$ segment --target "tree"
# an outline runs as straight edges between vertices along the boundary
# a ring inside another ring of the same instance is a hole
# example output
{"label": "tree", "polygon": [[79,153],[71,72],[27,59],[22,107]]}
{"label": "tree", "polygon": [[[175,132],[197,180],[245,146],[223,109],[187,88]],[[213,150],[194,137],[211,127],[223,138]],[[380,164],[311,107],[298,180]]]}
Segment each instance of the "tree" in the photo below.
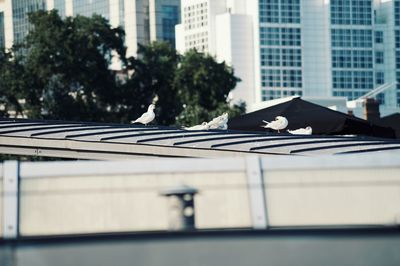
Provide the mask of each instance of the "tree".
{"label": "tree", "polygon": [[233,70],[224,63],[217,63],[213,57],[193,50],[179,57],[174,49],[167,42],[154,42],[147,46],[139,45],[137,58],[131,58],[128,65],[129,69],[133,69],[133,74],[126,84],[125,95],[121,100],[126,99],[128,114],[140,114],[146,111],[148,105],[156,98],[156,121],[160,125],[188,125],[197,124],[228,111],[232,117],[243,112],[243,106],[235,106],[231,108],[227,101],[228,94],[236,85],[239,79],[234,76]]}
{"label": "tree", "polygon": [[60,18],[56,11],[38,11],[29,15],[29,19],[32,26],[22,47],[17,51],[25,56],[25,67],[26,79],[29,86],[25,86],[24,95],[26,102],[26,107],[29,117],[59,119],[82,120],[111,121],[115,120],[115,110],[118,90],[115,73],[109,69],[113,56],[117,54],[122,64],[126,63],[124,40],[124,31],[120,28],[112,28],[106,19],[95,14],[91,18],[82,16],[68,17],[64,20]]}
{"label": "tree", "polygon": [[179,59],[175,49],[167,42],[154,42],[146,46],[139,45],[137,58],[129,58],[128,68],[134,73],[124,86],[124,94],[121,99],[127,105],[128,115],[136,114],[138,115],[146,111],[149,104],[156,100],[156,111],[157,115],[156,120],[157,124],[162,125],[171,125],[175,123],[175,119],[181,110],[181,105],[175,88],[173,85],[175,74]]}
{"label": "tree", "polygon": [[234,89],[237,83],[241,80],[234,76],[234,72],[232,68],[223,63],[218,63],[212,56],[197,52],[196,50],[189,50],[183,57],[175,76],[174,85],[177,89],[179,97],[183,104],[183,110],[177,118],[177,124],[188,125],[199,124],[227,111],[231,117],[244,112],[244,106],[233,106],[232,109],[227,101],[229,92]]}
{"label": "tree", "polygon": [[[90,17],[79,16],[62,19],[56,11],[38,11],[29,15],[29,19],[32,26],[23,44],[15,47],[12,54],[18,56],[13,59],[10,53],[6,59],[0,59],[3,66],[1,74],[0,91],[4,91],[2,101],[6,107],[21,111],[17,99],[25,99],[24,114],[31,118],[94,121],[127,122],[137,117],[146,110],[149,104],[156,100],[156,124],[161,125],[189,125],[208,120],[226,111],[232,116],[244,110],[237,107],[231,108],[226,98],[239,80],[234,75],[233,69],[222,63],[217,63],[213,57],[193,50],[180,57],[168,42],[155,42],[145,46],[139,45],[137,57],[125,58],[124,31],[120,27],[112,28],[107,20],[97,15]],[[116,57],[122,68],[118,73],[110,69],[111,63],[116,63]]]}
{"label": "tree", "polygon": [[22,107],[18,101],[18,97],[23,86],[24,79],[20,75],[21,72],[23,72],[22,67],[17,60],[13,57],[12,53],[0,50],[0,116],[8,116],[9,112],[15,112],[18,116],[18,114],[22,114]]}

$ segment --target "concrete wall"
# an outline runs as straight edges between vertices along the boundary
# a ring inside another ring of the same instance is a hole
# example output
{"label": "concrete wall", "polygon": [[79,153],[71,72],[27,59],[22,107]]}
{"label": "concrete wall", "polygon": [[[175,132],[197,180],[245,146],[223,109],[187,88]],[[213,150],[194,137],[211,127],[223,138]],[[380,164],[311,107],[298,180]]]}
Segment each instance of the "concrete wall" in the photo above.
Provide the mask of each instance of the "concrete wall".
{"label": "concrete wall", "polygon": [[180,183],[195,187],[200,190],[200,194],[195,197],[196,211],[196,221],[198,228],[247,227],[251,225],[245,175],[241,173],[226,172],[228,173],[204,173],[182,174],[178,173],[164,174],[110,175],[106,176],[62,177],[64,176],[24,179],[21,183],[21,216],[20,233],[25,236],[32,235],[65,234],[108,232],[137,231],[168,230],[168,213],[167,200],[159,192]]}
{"label": "concrete wall", "polygon": [[[196,225],[198,229],[292,227],[305,226],[309,227],[395,226],[400,224],[400,158],[399,152],[387,153],[382,152],[378,154],[307,157],[290,157],[282,156],[263,158],[255,157],[215,159],[153,159],[116,162],[111,161],[105,162],[95,161],[31,163],[20,163],[19,220],[19,236],[29,236],[141,231],[168,230],[168,209],[166,199],[158,194],[163,190],[183,184],[197,188],[200,192],[195,198]],[[4,190],[1,181],[0,186],[0,229],[4,227],[5,215],[12,215],[12,208],[6,205],[8,212],[4,212],[4,197],[13,194]]]}
{"label": "concrete wall", "polygon": [[3,236],[3,218],[4,220],[3,214],[3,192],[4,194],[3,185],[3,167],[4,166],[0,165],[0,195],[2,195],[0,198],[0,236]]}

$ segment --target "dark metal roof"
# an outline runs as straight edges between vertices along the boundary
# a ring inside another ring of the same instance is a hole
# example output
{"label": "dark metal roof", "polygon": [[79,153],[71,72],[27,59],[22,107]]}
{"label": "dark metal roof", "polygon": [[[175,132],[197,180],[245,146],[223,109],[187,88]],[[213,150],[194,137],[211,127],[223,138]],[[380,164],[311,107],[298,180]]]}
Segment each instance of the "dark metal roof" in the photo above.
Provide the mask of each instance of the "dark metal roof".
{"label": "dark metal roof", "polygon": [[5,153],[95,159],[103,159],[126,158],[133,156],[199,157],[235,156],[245,153],[254,153],[268,155],[309,155],[374,152],[388,150],[395,150],[400,151],[400,141],[367,137],[314,135],[308,136],[291,135],[286,133],[250,132],[226,130],[191,131],[173,127],[145,126],[140,125],[96,123],[61,121],[52,121],[0,118],[0,152]]}

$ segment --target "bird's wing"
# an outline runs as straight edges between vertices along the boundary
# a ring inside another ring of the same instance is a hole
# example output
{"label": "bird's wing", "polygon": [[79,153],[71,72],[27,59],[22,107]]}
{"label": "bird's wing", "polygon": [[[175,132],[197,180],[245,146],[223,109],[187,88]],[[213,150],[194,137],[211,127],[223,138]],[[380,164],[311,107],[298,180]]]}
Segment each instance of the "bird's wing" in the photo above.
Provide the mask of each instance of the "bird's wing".
{"label": "bird's wing", "polygon": [[207,123],[208,127],[211,129],[216,129],[218,126],[218,121],[215,117],[214,119]]}
{"label": "bird's wing", "polygon": [[306,135],[311,133],[307,130],[303,128],[300,128],[298,129],[290,131],[292,130],[288,130],[289,133],[293,134]]}
{"label": "bird's wing", "polygon": [[186,127],[183,129],[190,130],[201,130],[203,126],[201,125],[196,125],[194,126],[190,127]]}
{"label": "bird's wing", "polygon": [[144,113],[138,118],[134,121],[133,122],[133,123],[137,123],[137,122],[141,123],[145,121],[149,118],[149,113],[147,112],[145,113]]}
{"label": "bird's wing", "polygon": [[277,121],[272,121],[270,122],[265,126],[269,128],[276,129],[278,126]]}

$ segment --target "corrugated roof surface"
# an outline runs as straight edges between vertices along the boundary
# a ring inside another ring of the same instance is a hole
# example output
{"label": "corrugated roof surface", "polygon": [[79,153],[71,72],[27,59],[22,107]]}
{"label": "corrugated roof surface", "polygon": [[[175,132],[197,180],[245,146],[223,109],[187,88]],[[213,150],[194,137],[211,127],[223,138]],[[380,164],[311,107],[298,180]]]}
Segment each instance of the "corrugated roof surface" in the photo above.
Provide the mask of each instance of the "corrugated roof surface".
{"label": "corrugated roof surface", "polygon": [[116,153],[121,157],[133,155],[149,156],[186,157],[213,157],[235,155],[245,153],[293,155],[310,155],[373,152],[387,150],[400,150],[400,141],[396,140],[365,137],[339,136],[324,136],[318,135],[306,136],[292,135],[285,133],[261,133],[225,130],[189,131],[174,127],[147,126],[123,124],[92,123],[61,121],[44,121],[21,119],[12,119],[0,118],[0,148],[3,153],[11,153],[50,156],[85,158],[100,158],[96,156],[86,156],[85,154],[101,153],[103,159],[112,158]]}

